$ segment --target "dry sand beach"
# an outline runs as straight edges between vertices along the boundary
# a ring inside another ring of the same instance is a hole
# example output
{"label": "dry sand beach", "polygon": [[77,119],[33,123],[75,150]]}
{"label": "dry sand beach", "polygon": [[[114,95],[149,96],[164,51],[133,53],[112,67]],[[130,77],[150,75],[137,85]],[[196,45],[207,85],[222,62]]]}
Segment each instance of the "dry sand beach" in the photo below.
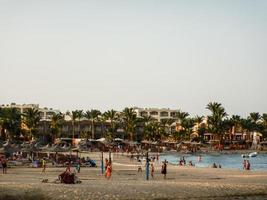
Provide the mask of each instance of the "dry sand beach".
{"label": "dry sand beach", "polygon": [[[8,174],[0,174],[0,199],[6,200],[13,199],[267,199],[267,171],[248,171],[221,169],[183,167],[168,165],[168,172],[166,181],[160,173],[161,163],[155,163],[155,178],[148,181],[145,178],[145,172],[143,167],[143,172],[137,172],[137,163],[124,156],[114,156],[112,178],[108,181],[101,173],[100,168],[82,168],[81,172],[78,176],[82,182],[81,184],[69,185],[56,183],[52,183],[65,168],[60,168],[48,167],[46,175],[40,175],[40,169],[21,167],[8,168]],[[90,157],[99,161],[99,153],[91,153]],[[41,183],[43,178],[48,178],[48,183]]]}

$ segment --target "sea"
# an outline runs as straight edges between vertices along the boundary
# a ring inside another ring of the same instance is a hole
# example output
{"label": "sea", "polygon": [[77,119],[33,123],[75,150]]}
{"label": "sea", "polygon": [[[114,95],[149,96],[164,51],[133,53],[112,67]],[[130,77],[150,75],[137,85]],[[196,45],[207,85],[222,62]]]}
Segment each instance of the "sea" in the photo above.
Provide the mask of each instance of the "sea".
{"label": "sea", "polygon": [[[221,164],[222,168],[233,169],[238,169],[242,170],[243,168],[243,163],[244,159],[246,159],[250,161],[251,166],[251,170],[267,170],[267,154],[259,154],[255,157],[245,158],[242,157],[242,154],[236,154],[238,153],[231,154],[186,154],[176,153],[173,153],[169,154],[165,154],[160,157],[160,160],[163,161],[166,159],[169,163],[177,165],[182,157],[184,157],[188,165],[188,161],[192,161],[195,166],[200,168],[207,167],[211,167],[214,162],[217,165]],[[198,159],[200,155],[201,155],[201,160],[199,163]]]}

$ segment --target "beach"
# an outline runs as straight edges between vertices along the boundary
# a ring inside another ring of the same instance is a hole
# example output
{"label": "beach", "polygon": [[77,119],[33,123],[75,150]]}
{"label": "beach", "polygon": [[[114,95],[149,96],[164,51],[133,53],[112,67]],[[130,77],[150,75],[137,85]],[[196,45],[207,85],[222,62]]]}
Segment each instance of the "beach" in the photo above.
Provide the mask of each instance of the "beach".
{"label": "beach", "polygon": [[[193,167],[168,165],[168,172],[166,181],[160,172],[162,163],[155,161],[155,175],[154,179],[146,180],[144,166],[142,172],[137,172],[137,161],[131,161],[128,157],[120,155],[113,155],[113,168],[111,180],[106,180],[103,174],[102,176],[100,167],[94,168],[82,168],[80,174],[77,174],[82,182],[81,184],[68,185],[54,182],[58,175],[66,169],[48,166],[46,175],[40,175],[41,168],[17,167],[8,168],[8,174],[0,174],[0,199],[61,199],[267,199],[267,171],[246,171],[230,169],[197,168]],[[99,153],[90,153],[90,157],[96,160],[99,166]],[[42,179],[48,179],[48,183],[42,183]]]}

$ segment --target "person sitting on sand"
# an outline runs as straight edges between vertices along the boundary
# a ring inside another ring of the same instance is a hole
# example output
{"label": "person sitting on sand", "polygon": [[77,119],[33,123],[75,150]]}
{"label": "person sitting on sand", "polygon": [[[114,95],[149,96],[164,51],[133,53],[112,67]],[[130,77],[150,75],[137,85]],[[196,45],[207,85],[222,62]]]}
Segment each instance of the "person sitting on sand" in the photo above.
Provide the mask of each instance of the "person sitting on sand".
{"label": "person sitting on sand", "polygon": [[213,163],[212,168],[217,168],[217,167],[216,163]]}

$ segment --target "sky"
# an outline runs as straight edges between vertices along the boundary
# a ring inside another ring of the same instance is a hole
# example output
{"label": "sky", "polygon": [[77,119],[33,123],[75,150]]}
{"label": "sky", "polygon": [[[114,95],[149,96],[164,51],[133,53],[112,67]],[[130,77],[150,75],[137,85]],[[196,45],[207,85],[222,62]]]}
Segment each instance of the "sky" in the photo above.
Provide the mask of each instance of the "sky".
{"label": "sky", "polygon": [[78,109],[88,110],[94,108],[103,111],[110,109],[120,110],[130,106],[179,109],[195,115],[207,114],[206,105],[212,101],[221,102],[229,115],[237,114],[244,116],[251,112],[267,112],[267,1],[263,0],[186,0],[182,1],[176,0],[105,0],[71,0],[0,0],[0,104],[15,103],[38,103],[42,107],[50,107],[64,111]]}

